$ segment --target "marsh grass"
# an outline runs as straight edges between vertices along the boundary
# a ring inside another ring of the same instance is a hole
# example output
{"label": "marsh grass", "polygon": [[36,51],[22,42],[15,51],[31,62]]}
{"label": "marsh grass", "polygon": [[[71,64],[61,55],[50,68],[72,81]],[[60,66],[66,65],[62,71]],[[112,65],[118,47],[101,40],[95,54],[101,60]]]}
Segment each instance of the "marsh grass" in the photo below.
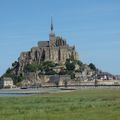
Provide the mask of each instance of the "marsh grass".
{"label": "marsh grass", "polygon": [[119,116],[120,110],[120,89],[103,89],[105,90],[99,89],[95,89],[91,90],[82,90],[66,93],[65,93],[46,94],[23,97],[0,97],[0,120],[107,120],[120,120],[120,114]]}

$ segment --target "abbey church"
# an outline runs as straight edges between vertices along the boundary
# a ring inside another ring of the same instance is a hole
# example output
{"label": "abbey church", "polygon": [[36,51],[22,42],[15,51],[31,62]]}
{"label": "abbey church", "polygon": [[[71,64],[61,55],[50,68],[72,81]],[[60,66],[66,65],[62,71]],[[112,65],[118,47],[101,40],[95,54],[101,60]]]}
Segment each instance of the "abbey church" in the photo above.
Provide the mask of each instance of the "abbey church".
{"label": "abbey church", "polygon": [[54,28],[53,23],[51,18],[51,31],[49,35],[49,40],[45,41],[40,41],[38,42],[38,46],[36,47],[31,48],[31,50],[26,52],[22,52],[18,60],[19,64],[19,67],[18,72],[23,71],[23,69],[26,64],[30,64],[34,63],[39,64],[42,62],[47,61],[53,61],[55,63],[59,63],[63,64],[67,61],[65,60],[69,58],[72,56],[73,56],[75,60],[78,60],[79,58],[74,46],[69,46],[66,41],[62,37],[56,36],[54,32]]}

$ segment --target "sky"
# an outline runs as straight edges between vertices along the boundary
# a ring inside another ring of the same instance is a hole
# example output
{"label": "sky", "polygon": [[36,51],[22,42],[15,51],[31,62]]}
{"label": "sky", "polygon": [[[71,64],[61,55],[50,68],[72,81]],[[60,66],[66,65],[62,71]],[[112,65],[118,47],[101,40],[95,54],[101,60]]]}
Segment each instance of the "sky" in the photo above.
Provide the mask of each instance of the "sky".
{"label": "sky", "polygon": [[13,62],[17,60],[20,55],[21,51],[29,51],[33,46],[37,46],[38,41],[44,40],[48,40],[50,31],[51,16],[53,17],[54,31],[56,35],[61,36],[67,40],[70,45],[75,45],[77,51],[82,62],[87,64],[91,63],[95,64],[97,68],[101,69],[103,71],[109,72],[113,74],[120,74],[120,0],[0,0],[0,76],[10,67]]}

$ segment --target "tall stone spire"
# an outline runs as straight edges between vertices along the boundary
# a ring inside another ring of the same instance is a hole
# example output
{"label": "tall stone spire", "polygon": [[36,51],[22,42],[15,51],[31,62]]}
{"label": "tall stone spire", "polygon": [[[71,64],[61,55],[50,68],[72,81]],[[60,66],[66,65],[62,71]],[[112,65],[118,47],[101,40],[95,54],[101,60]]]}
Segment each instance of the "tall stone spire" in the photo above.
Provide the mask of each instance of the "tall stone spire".
{"label": "tall stone spire", "polygon": [[50,47],[54,47],[56,43],[56,39],[55,35],[53,31],[54,27],[53,26],[53,21],[51,16],[51,31],[49,35]]}
{"label": "tall stone spire", "polygon": [[51,18],[51,31],[52,33],[54,28],[53,25],[52,15]]}

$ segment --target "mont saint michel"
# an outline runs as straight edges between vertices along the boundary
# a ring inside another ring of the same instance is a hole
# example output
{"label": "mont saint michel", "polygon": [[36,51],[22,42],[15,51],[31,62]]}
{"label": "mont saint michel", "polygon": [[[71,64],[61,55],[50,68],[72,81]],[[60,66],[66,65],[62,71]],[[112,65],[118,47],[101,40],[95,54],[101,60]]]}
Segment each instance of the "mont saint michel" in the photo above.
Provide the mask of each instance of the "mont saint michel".
{"label": "mont saint michel", "polygon": [[[38,42],[37,47],[33,47],[28,51],[21,52],[19,58],[18,56],[18,60],[12,63],[12,67],[7,70],[5,74],[1,77],[1,88],[12,86],[13,84],[17,86],[28,86],[26,87],[35,86],[39,87],[44,86],[65,86],[74,85],[72,86],[81,85],[101,85],[108,84],[106,85],[120,84],[120,82],[118,81],[100,81],[103,80],[111,80],[116,79],[116,77],[109,73],[105,72],[103,72],[97,68],[96,67],[92,62],[88,65],[84,63],[80,60],[80,56],[77,52],[74,45],[70,46],[67,42],[67,40],[60,36],[55,35],[54,26],[53,22],[51,17],[51,20],[50,31],[48,40],[40,41]],[[6,82],[6,85],[3,84]]]}
{"label": "mont saint michel", "polygon": [[66,40],[65,40],[61,37],[60,36],[56,36],[53,30],[54,30],[54,27],[51,19],[51,31],[49,35],[49,40],[45,41],[40,41],[38,42],[38,46],[36,47],[31,48],[31,50],[27,52],[23,52],[21,53],[19,58],[18,61],[19,65],[17,73],[20,74],[23,70],[25,65],[30,64],[41,64],[43,62],[47,61],[51,61],[57,64],[65,64],[66,60],[67,58],[68,60],[71,56],[76,60],[80,59],[79,58],[77,52],[75,50],[75,46],[69,46],[69,45]]}
{"label": "mont saint michel", "polygon": [[120,49],[120,0],[0,0],[0,120],[120,120],[120,57],[119,53]]}
{"label": "mont saint michel", "polygon": [[[51,17],[51,24],[50,28],[49,39],[45,41],[39,41],[37,47],[32,47],[30,51],[25,52],[21,52],[20,56],[18,59],[18,61],[16,61],[13,63],[12,64],[12,68],[9,68],[6,72],[2,77],[2,78],[6,77],[7,80],[9,76],[11,78],[12,78],[15,84],[17,85],[21,84],[22,85],[32,85],[34,84],[41,85],[44,83],[49,83],[51,79],[51,76],[58,76],[58,74],[60,79],[60,74],[64,79],[68,78],[68,79],[72,78],[69,76],[73,75],[74,78],[75,76],[74,70],[78,70],[79,72],[80,64],[82,64],[83,63],[79,61],[79,57],[78,54],[75,49],[75,46],[70,46],[65,39],[64,39],[60,36],[56,36],[54,32],[54,27],[53,22]],[[69,70],[67,72],[67,65]],[[52,82],[55,83],[54,79]]]}

